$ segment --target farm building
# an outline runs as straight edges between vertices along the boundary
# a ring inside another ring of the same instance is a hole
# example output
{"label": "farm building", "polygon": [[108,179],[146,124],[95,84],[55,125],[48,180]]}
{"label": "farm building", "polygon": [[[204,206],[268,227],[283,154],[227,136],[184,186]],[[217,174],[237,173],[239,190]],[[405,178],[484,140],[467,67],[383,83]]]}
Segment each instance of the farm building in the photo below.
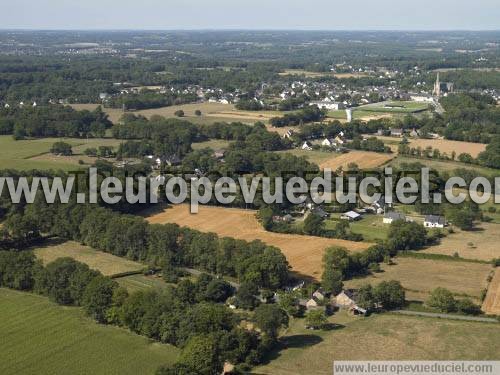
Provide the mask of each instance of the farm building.
{"label": "farm building", "polygon": [[402,213],[401,213],[393,211],[391,212],[387,212],[384,214],[383,223],[386,224],[390,224],[395,221],[399,220],[406,221],[406,216]]}
{"label": "farm building", "polygon": [[424,220],[424,226],[428,228],[444,228],[446,225],[446,221],[444,217],[435,215],[427,215]]}
{"label": "farm building", "polygon": [[343,220],[354,221],[360,220],[362,216],[356,212],[352,211],[350,211],[343,214],[342,214],[340,218]]}
{"label": "farm building", "polygon": [[350,289],[343,291],[335,297],[332,301],[337,307],[347,309],[351,314],[356,315],[365,315],[367,312],[367,310],[357,305],[357,294],[355,290]]}
{"label": "farm building", "polygon": [[403,129],[401,128],[391,128],[390,131],[390,135],[394,137],[402,137],[403,135]]}

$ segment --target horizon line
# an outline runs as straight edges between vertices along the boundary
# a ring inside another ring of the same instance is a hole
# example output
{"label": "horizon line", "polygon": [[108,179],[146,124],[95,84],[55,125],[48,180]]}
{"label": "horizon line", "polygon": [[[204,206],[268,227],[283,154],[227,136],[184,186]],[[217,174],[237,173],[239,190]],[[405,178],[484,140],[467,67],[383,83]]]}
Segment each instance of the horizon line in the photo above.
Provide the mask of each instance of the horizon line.
{"label": "horizon line", "polygon": [[500,28],[483,29],[467,28],[434,29],[430,28],[426,29],[383,28],[365,29],[355,29],[343,28],[339,29],[287,28],[233,28],[229,27],[225,28],[143,28],[36,28],[14,27],[4,28],[0,27],[0,32],[11,31],[36,31],[69,32],[80,32],[84,31],[93,32],[100,32],[104,31],[113,32],[128,32],[132,31],[153,32],[193,31],[191,32],[202,31],[210,31],[214,32],[221,31],[244,31],[265,32],[269,31],[280,32],[500,32]]}

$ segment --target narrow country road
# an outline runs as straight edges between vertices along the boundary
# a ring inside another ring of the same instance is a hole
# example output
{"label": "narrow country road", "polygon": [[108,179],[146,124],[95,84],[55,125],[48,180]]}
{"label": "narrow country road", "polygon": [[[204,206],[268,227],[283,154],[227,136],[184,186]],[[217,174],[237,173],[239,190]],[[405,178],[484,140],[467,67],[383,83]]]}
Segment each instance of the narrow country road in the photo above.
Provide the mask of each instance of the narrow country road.
{"label": "narrow country road", "polygon": [[479,322],[495,323],[499,323],[498,319],[492,318],[481,317],[469,316],[457,315],[441,313],[434,313],[422,312],[403,310],[396,310],[391,312],[394,313],[404,315],[416,316],[429,317],[446,319],[459,320]]}

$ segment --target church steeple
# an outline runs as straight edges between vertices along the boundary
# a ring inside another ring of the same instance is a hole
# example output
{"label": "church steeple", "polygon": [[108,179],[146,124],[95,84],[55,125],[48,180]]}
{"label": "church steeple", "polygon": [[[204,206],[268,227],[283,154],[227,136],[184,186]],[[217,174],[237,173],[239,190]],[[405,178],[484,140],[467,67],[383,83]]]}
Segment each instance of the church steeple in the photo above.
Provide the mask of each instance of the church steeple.
{"label": "church steeple", "polygon": [[438,71],[436,81],[434,86],[433,95],[440,97],[441,95],[441,86],[439,73]]}

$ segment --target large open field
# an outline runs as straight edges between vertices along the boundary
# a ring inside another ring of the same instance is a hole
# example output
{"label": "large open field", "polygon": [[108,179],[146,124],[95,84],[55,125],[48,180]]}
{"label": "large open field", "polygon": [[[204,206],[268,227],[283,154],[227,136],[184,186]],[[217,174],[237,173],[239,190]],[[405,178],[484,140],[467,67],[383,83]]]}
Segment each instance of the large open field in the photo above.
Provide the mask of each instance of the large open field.
{"label": "large open field", "polygon": [[411,300],[424,301],[428,296],[430,291],[438,287],[442,287],[448,289],[453,293],[457,295],[466,295],[478,301],[482,290],[487,287],[487,279],[492,270],[491,265],[479,263],[465,262],[442,260],[436,260],[409,258],[402,258],[400,257],[395,259],[395,265],[382,265],[383,272],[374,274],[367,277],[351,280],[345,282],[346,286],[350,288],[356,288],[365,283],[376,284],[382,281],[395,280],[400,281],[403,286],[407,291],[407,299]]}
{"label": "large open field", "polygon": [[496,268],[494,276],[492,280],[489,285],[487,294],[482,306],[482,310],[488,314],[500,315],[500,268]]}
{"label": "large open field", "polygon": [[367,76],[368,74],[364,72],[350,73],[344,73],[322,72],[317,72],[309,71],[301,69],[287,69],[279,73],[279,75],[284,76],[304,76],[307,78],[317,78],[322,77],[333,76],[337,78],[357,78]]}
{"label": "large open field", "polygon": [[145,265],[106,253],[98,251],[73,241],[69,241],[61,244],[48,244],[48,246],[36,248],[34,251],[37,257],[45,264],[49,263],[59,258],[65,257],[69,257],[86,264],[91,268],[99,271],[106,276],[110,276],[133,271],[139,271],[145,268]]}
{"label": "large open field", "polygon": [[[74,170],[78,167],[78,160],[82,160],[92,162],[82,153],[86,148],[102,146],[118,146],[120,141],[112,139],[93,139],[57,138],[47,138],[15,141],[11,136],[0,136],[0,169],[13,168],[21,170],[40,169],[51,169]],[[49,153],[53,143],[61,141],[71,144],[75,155],[67,157],[53,155]]]}
{"label": "large open field", "polygon": [[[237,110],[233,104],[211,103],[205,102],[203,103],[187,104],[151,109],[129,112],[137,115],[141,115],[149,118],[154,115],[159,115],[168,118],[175,118],[175,112],[179,110],[183,110],[185,114],[184,118],[192,122],[199,123],[211,123],[220,121],[231,122],[235,122],[254,123],[258,121],[268,122],[271,117],[281,116],[286,112],[270,111],[243,111]],[[109,108],[103,108],[113,123],[118,123],[124,113],[121,109]],[[83,109],[92,110],[99,106],[96,104],[76,104],[71,106],[79,111]],[[195,116],[196,109],[202,112],[202,116]]]}
{"label": "large open field", "polygon": [[320,163],[320,168],[324,169],[328,168],[332,170],[336,170],[340,167],[347,170],[348,165],[352,163],[357,164],[360,169],[369,169],[378,168],[391,160],[396,156],[393,154],[388,154],[371,152],[363,151],[350,151],[350,152],[343,154],[339,156],[333,157]]}
{"label": "large open field", "polygon": [[160,289],[164,288],[168,285],[163,279],[158,276],[148,276],[141,274],[136,274],[115,279],[120,285],[125,288],[131,293],[138,291],[143,291],[156,288]]}
{"label": "large open field", "polygon": [[81,309],[58,306],[48,301],[45,297],[3,289],[0,289],[0,363],[0,374],[5,375],[31,374],[35,375],[82,374],[153,374],[159,366],[171,364],[177,359],[178,351],[175,347],[152,342],[147,339],[117,327],[100,325],[85,316]]}
{"label": "large open field", "polygon": [[475,231],[461,231],[457,230],[457,232],[449,235],[442,239],[440,244],[427,248],[421,252],[428,253],[451,255],[458,253],[460,257],[468,259],[475,259],[487,261],[500,257],[500,224],[482,223]]}
{"label": "large open field", "polygon": [[280,352],[275,351],[269,354],[270,362],[253,370],[255,374],[289,375],[309,374],[332,375],[333,360],[497,360],[500,355],[500,325],[488,323],[466,322],[429,318],[402,316],[389,314],[375,315],[362,319],[345,317],[342,312],[331,317],[330,321],[338,324],[339,328],[324,332],[307,330],[302,319],[291,321],[289,329],[283,339]]}
{"label": "large open field", "polygon": [[398,101],[394,102],[386,102],[376,103],[364,105],[359,107],[359,110],[369,112],[397,113],[402,113],[406,114],[419,112],[427,110],[429,106],[427,103],[416,102],[410,101]]}
{"label": "large open field", "polygon": [[434,149],[439,149],[441,153],[447,153],[450,157],[453,150],[457,156],[462,153],[469,153],[473,158],[477,157],[479,153],[485,150],[486,144],[466,142],[448,140],[440,139],[415,139],[410,141],[410,146],[415,148],[420,147],[424,149],[430,146]]}
{"label": "large open field", "polygon": [[294,271],[316,278],[320,277],[322,270],[322,258],[325,248],[332,246],[343,246],[352,251],[359,251],[367,248],[370,244],[333,239],[296,235],[273,233],[265,231],[255,217],[256,211],[206,206],[200,207],[199,214],[190,214],[188,205],[178,205],[167,209],[160,213],[148,217],[148,221],[152,223],[175,223],[205,232],[213,232],[222,237],[231,237],[248,241],[260,240],[270,245],[280,248],[288,260]]}

